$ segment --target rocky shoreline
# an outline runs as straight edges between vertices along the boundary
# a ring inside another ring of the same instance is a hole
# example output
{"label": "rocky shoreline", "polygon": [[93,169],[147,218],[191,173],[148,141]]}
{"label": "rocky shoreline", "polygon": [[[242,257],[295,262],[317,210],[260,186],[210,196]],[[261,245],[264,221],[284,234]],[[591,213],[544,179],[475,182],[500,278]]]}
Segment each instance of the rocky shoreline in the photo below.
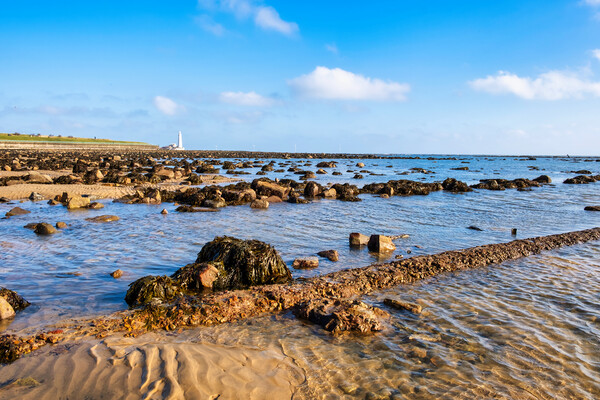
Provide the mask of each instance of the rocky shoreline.
{"label": "rocky shoreline", "polygon": [[[349,269],[291,283],[257,286],[244,290],[227,291],[197,296],[184,296],[167,305],[150,304],[140,309],[117,313],[107,317],[62,324],[28,336],[0,335],[0,362],[8,363],[44,345],[90,335],[103,337],[119,331],[131,337],[156,329],[174,330],[182,328],[231,322],[264,314],[286,310],[295,310],[301,316],[316,315],[315,322],[325,321],[324,327],[335,332],[350,330],[362,331],[365,326],[378,330],[377,318],[385,317],[386,311],[352,300],[361,295],[403,284],[410,284],[442,273],[483,267],[561,247],[600,239],[600,227],[587,230],[513,241],[508,243],[493,244],[430,255],[354,269]],[[337,315],[343,316],[335,320],[331,319]]]}

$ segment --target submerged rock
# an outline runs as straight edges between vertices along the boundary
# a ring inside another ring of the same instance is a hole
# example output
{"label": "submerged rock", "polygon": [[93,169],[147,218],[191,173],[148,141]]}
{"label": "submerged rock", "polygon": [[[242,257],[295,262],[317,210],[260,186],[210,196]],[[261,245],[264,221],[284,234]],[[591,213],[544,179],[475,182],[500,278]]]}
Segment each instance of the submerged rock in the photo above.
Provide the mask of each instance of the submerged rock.
{"label": "submerged rock", "polygon": [[14,208],[8,211],[5,215],[7,217],[29,214],[31,212],[19,207],[14,207]]}
{"label": "submerged rock", "polygon": [[383,330],[383,321],[389,317],[388,313],[378,308],[370,306],[360,301],[353,300],[312,299],[301,305],[297,311],[297,315],[301,318],[308,320],[321,326],[326,330],[335,333],[339,333],[347,331],[366,333],[370,333]]}
{"label": "submerged rock", "polygon": [[384,304],[390,307],[401,310],[406,310],[412,313],[417,314],[421,314],[422,310],[422,306],[412,303],[402,301],[389,298],[384,298]]}
{"label": "submerged rock", "polygon": [[319,266],[319,262],[318,258],[314,257],[309,257],[307,258],[299,258],[294,260],[292,266],[295,269],[311,269],[316,268]]}
{"label": "submerged rock", "polygon": [[90,218],[86,218],[86,221],[94,222],[99,223],[105,223],[109,222],[118,221],[120,218],[118,216],[112,215],[103,215],[99,216]]}
{"label": "submerged rock", "polygon": [[244,240],[225,236],[216,238],[204,246],[198,254],[196,263],[214,262],[223,262],[224,273],[220,285],[224,288],[241,288],[254,285],[280,283],[285,283],[292,279],[291,272],[273,247],[263,242],[256,240]]}
{"label": "submerged rock", "polygon": [[131,283],[125,297],[125,300],[130,307],[157,302],[161,303],[170,301],[183,295],[183,291],[178,282],[167,276],[146,276]]}

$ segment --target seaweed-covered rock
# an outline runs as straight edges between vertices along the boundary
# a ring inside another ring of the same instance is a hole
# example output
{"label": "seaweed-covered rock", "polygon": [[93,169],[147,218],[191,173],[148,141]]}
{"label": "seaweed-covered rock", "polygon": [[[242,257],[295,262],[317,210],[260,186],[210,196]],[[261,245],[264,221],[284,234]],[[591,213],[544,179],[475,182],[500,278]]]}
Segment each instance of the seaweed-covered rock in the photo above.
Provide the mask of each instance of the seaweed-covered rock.
{"label": "seaweed-covered rock", "polygon": [[442,184],[444,191],[455,192],[453,193],[464,192],[469,192],[473,190],[464,182],[460,181],[459,181],[453,178],[448,178],[442,182]]}
{"label": "seaweed-covered rock", "polygon": [[335,333],[340,333],[346,331],[350,331],[364,333],[370,333],[383,330],[383,320],[389,318],[389,314],[383,310],[368,305],[360,301],[354,300],[313,299],[308,301],[300,306],[296,313],[299,317],[308,320],[321,326],[326,330]]}
{"label": "seaweed-covered rock", "polygon": [[218,280],[220,288],[226,289],[247,287],[253,285],[283,283],[291,280],[291,272],[273,247],[263,242],[256,240],[244,240],[225,236],[217,237],[202,248],[198,255],[196,263],[215,262],[223,262],[224,276]]}
{"label": "seaweed-covered rock", "polygon": [[4,288],[0,287],[0,297],[4,298],[12,307],[16,311],[20,311],[24,309],[30,305],[30,303],[24,299],[14,291]]}
{"label": "seaweed-covered rock", "polygon": [[178,282],[167,276],[146,276],[131,283],[125,297],[127,304],[132,307],[135,306],[148,304],[154,302],[168,302],[183,295],[183,291],[182,288]]}

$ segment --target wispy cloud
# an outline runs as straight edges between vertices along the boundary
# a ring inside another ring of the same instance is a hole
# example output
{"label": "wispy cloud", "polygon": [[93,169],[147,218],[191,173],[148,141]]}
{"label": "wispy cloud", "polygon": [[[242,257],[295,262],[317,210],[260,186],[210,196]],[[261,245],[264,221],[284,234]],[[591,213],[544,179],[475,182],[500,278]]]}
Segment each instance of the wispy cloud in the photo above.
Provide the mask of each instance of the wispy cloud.
{"label": "wispy cloud", "polygon": [[485,92],[492,94],[511,94],[524,99],[531,100],[558,100],[572,98],[582,98],[586,96],[600,97],[600,82],[592,81],[576,73],[560,71],[552,71],[541,74],[535,78],[527,77],[523,77],[507,72],[501,71],[497,74],[470,81],[469,84],[474,90]]}
{"label": "wispy cloud", "polygon": [[[240,21],[252,19],[255,25],[264,30],[277,32],[287,36],[292,36],[299,32],[298,25],[294,22],[289,22],[282,19],[276,9],[270,6],[264,5],[252,0],[198,0],[199,7],[209,13],[215,14],[220,12],[234,15]],[[217,23],[210,15],[206,14],[197,19],[198,24],[204,29],[218,36],[222,35],[225,29],[222,25]]]}
{"label": "wispy cloud", "polygon": [[154,99],[154,104],[157,109],[163,114],[171,116],[175,115],[178,111],[183,110],[183,106],[179,105],[171,99],[163,96],[156,96]]}
{"label": "wispy cloud", "polygon": [[216,36],[222,36],[226,31],[224,27],[220,24],[214,21],[211,16],[205,14],[195,18],[196,23],[204,30]]}
{"label": "wispy cloud", "polygon": [[593,57],[600,61],[600,49],[596,49],[592,50],[592,53]]}
{"label": "wispy cloud", "polygon": [[273,104],[273,100],[269,98],[264,97],[252,91],[253,92],[222,92],[219,97],[220,101],[225,103],[243,106],[247,106],[260,107],[269,106]]}
{"label": "wispy cloud", "polygon": [[331,43],[329,44],[325,44],[325,49],[330,52],[336,55],[340,54],[339,53],[339,50],[335,43]]}
{"label": "wispy cloud", "polygon": [[294,93],[301,97],[322,99],[355,100],[398,101],[402,101],[406,100],[406,95],[410,90],[410,85],[404,83],[400,83],[367,77],[337,68],[331,69],[321,66],[317,66],[311,73],[289,80],[288,84]]}
{"label": "wispy cloud", "polygon": [[595,6],[600,6],[600,0],[584,0],[584,3],[588,5]]}

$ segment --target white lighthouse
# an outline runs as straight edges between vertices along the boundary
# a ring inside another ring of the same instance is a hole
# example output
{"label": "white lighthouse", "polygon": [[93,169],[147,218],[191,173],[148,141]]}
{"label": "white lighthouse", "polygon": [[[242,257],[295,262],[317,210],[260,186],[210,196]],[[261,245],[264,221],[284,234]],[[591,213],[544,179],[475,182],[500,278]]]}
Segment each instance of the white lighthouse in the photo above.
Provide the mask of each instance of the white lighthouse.
{"label": "white lighthouse", "polygon": [[179,131],[178,136],[178,142],[179,143],[175,144],[174,143],[164,147],[162,147],[162,149],[167,150],[184,150],[184,148],[182,144],[182,135],[181,131]]}
{"label": "white lighthouse", "polygon": [[182,144],[182,135],[181,131],[179,131],[178,136],[178,141],[177,150],[184,150],[184,148]]}

